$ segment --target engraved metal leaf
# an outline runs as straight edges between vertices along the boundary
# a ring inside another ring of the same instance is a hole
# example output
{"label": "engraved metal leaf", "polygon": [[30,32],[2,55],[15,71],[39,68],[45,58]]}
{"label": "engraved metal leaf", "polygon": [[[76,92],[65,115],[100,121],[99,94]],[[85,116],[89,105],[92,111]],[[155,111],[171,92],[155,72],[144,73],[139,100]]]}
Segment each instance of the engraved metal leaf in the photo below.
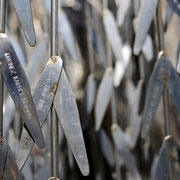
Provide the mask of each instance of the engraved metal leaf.
{"label": "engraved metal leaf", "polygon": [[111,67],[108,67],[105,72],[98,89],[97,94],[96,102],[95,107],[95,128],[97,132],[99,130],[101,125],[106,111],[111,98],[111,96],[113,88],[113,71]]}
{"label": "engraved metal leaf", "polygon": [[12,46],[10,41],[7,36],[3,33],[1,33],[0,36],[0,58],[2,62],[1,69],[4,79],[10,94],[13,99],[15,104],[21,115],[25,123],[25,127],[26,127],[33,138],[33,139],[37,144],[39,148],[43,148],[45,144],[40,126],[37,113],[35,107],[31,94],[30,87],[27,78],[23,69]]}
{"label": "engraved metal leaf", "polygon": [[63,69],[61,75],[60,79],[55,97],[54,102],[55,109],[57,113],[58,118],[60,122],[65,135],[70,146],[77,163],[83,175],[88,175],[89,173],[89,166],[86,151],[80,122],[79,115],[76,102],[72,90],[65,73]]}
{"label": "engraved metal leaf", "polygon": [[[51,106],[54,98],[54,95],[52,91],[57,86],[61,71],[62,65],[62,61],[59,56],[54,56],[55,60],[50,59],[44,69],[36,87],[33,94],[33,98],[41,126],[41,128],[43,124]],[[17,163],[19,169],[22,169],[31,151],[34,144],[33,140],[31,138],[25,128],[23,128],[17,155],[16,159]]]}
{"label": "engraved metal leaf", "polygon": [[31,7],[30,0],[20,0],[22,1],[16,0],[11,0],[13,5],[15,9],[20,22],[22,28],[24,32],[26,38],[29,44],[29,45],[34,46],[36,44],[36,40],[34,28],[32,13]]}
{"label": "engraved metal leaf", "polygon": [[136,34],[134,48],[134,54],[137,55],[139,54],[142,48],[147,35],[149,29],[152,21],[154,17],[156,12],[156,8],[157,6],[158,0],[152,0],[148,1],[146,0],[142,0],[140,10],[138,16],[138,21]]}

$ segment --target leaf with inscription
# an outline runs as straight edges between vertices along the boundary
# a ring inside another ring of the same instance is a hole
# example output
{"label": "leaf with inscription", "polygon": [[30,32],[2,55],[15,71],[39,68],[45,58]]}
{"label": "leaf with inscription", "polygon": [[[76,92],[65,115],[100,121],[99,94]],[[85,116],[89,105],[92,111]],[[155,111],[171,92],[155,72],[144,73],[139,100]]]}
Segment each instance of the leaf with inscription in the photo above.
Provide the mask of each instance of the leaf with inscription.
{"label": "leaf with inscription", "polygon": [[142,48],[147,35],[149,29],[156,12],[156,11],[158,0],[142,0],[141,3],[141,5],[138,17],[138,21],[136,35],[135,37],[134,50],[133,50],[135,55],[138,55],[140,52]]}
{"label": "leaf with inscription", "polygon": [[[39,81],[35,89],[33,94],[33,98],[41,126],[41,128],[43,124],[51,106],[54,98],[54,94],[58,83],[62,67],[62,60],[57,56],[53,56],[48,62],[45,68],[44,69]],[[32,140],[27,131],[23,128],[17,155],[16,159],[17,163],[19,169],[22,169],[31,151],[34,144],[33,140]]]}
{"label": "leaf with inscription", "polygon": [[113,87],[113,71],[111,67],[108,67],[105,72],[102,79],[97,92],[97,97],[95,107],[95,128],[97,132],[100,128],[106,111],[111,98]]}
{"label": "leaf with inscription", "polygon": [[15,162],[15,158],[8,144],[7,145],[7,141],[3,138],[0,138],[0,160],[1,158],[0,165],[0,179],[15,180],[21,180],[22,178],[22,176],[18,169],[16,164]]}
{"label": "leaf with inscription", "polygon": [[169,5],[173,10],[175,12],[180,16],[180,0],[167,0],[167,1]]}
{"label": "leaf with inscription", "polygon": [[164,58],[162,58],[158,60],[156,65],[153,71],[149,82],[148,89],[146,97],[144,110],[143,117],[143,122],[141,134],[142,138],[146,138],[148,134],[151,124],[153,120],[159,104],[161,96],[163,92],[164,86],[164,78],[167,73],[168,73],[169,63],[168,61],[164,60]]}
{"label": "leaf with inscription", "polygon": [[20,22],[22,28],[24,32],[26,38],[30,46],[35,46],[36,42],[36,40],[34,28],[32,13],[31,7],[30,0],[20,0],[22,1],[16,0],[11,0],[13,5],[15,9]]}
{"label": "leaf with inscription", "polygon": [[2,33],[0,35],[0,53],[1,65],[1,69],[5,83],[6,83],[8,90],[16,106],[20,113],[23,120],[24,120],[25,126],[32,137],[34,141],[35,141],[39,148],[43,148],[45,144],[44,143],[43,135],[40,126],[37,113],[35,107],[31,94],[30,87],[27,78],[23,69],[12,46],[10,41],[6,34]]}
{"label": "leaf with inscription", "polygon": [[89,165],[86,152],[83,136],[82,132],[81,127],[78,110],[74,95],[73,94],[72,90],[67,78],[64,70],[62,70],[62,71],[58,86],[54,101],[55,110],[56,110],[58,118],[60,122],[65,135],[70,146],[77,163],[83,175],[87,176],[89,173]]}

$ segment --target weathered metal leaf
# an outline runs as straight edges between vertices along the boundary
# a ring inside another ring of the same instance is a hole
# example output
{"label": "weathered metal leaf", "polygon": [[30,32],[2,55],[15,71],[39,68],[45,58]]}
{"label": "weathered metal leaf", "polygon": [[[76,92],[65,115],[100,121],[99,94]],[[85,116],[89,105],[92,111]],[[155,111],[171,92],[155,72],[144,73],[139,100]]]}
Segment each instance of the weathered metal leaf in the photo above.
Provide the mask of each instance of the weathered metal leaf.
{"label": "weathered metal leaf", "polygon": [[167,85],[168,92],[171,96],[173,100],[173,102],[174,102],[179,113],[180,113],[180,79],[176,71],[169,60],[167,59],[166,58],[167,63],[169,63],[170,68],[169,72],[169,76],[167,80],[166,87]]}
{"label": "weathered metal leaf", "polygon": [[26,127],[33,138],[33,139],[37,144],[39,148],[43,148],[45,144],[40,126],[37,113],[35,107],[31,94],[30,87],[28,83],[28,81],[24,71],[18,59],[9,39],[6,34],[2,33],[0,35],[0,49],[1,69],[2,73],[9,92],[14,101],[15,104],[21,115],[25,123],[25,127]]}
{"label": "weathered metal leaf", "polygon": [[114,17],[110,10],[106,9],[104,10],[103,11],[103,18],[104,28],[109,42],[111,46],[113,52],[115,56],[116,60],[123,60],[123,56],[121,51],[122,49],[122,41],[118,31],[118,28]]}
{"label": "weathered metal leaf", "polygon": [[163,141],[163,143],[161,147],[159,157],[156,168],[155,173],[155,180],[168,180],[170,168],[169,160],[169,156],[170,150],[168,146],[168,139],[166,136]]}
{"label": "weathered metal leaf", "polygon": [[142,49],[142,51],[147,61],[150,62],[153,58],[154,56],[153,43],[152,39],[150,35],[147,35],[144,43]]}
{"label": "weathered metal leaf", "polygon": [[171,22],[173,15],[174,14],[172,9],[169,5],[167,2],[166,7],[166,16],[164,28],[165,33],[168,28],[170,22]]}
{"label": "weathered metal leaf", "polygon": [[[40,124],[41,128],[42,127],[53,101],[55,92],[59,79],[62,67],[62,60],[57,56],[53,56],[48,62],[44,70],[36,87],[33,94],[33,98],[37,112],[39,118]],[[30,153],[34,144],[34,142],[29,135],[25,128],[23,128],[23,129],[17,154],[16,159],[18,167],[21,171]]]}
{"label": "weathered metal leaf", "polygon": [[156,12],[156,8],[157,6],[158,0],[153,0],[149,1],[145,0],[142,0],[140,10],[138,16],[138,21],[136,34],[134,48],[134,54],[137,55],[139,54],[142,48],[146,37],[152,21],[154,17]]}
{"label": "weathered metal leaf", "polygon": [[26,38],[30,46],[35,46],[36,42],[36,40],[34,28],[32,13],[31,7],[30,0],[20,0],[22,1],[16,0],[11,0],[13,5],[15,9],[20,22],[22,28],[24,32]]}
{"label": "weathered metal leaf", "polygon": [[89,173],[89,166],[86,151],[80,122],[79,115],[76,102],[72,90],[65,73],[63,69],[62,71],[58,86],[54,101],[55,110],[56,110],[58,118],[60,122],[65,135],[70,146],[77,163],[83,175],[87,176]]}
{"label": "weathered metal leaf", "polygon": [[157,110],[160,100],[164,87],[164,78],[168,72],[169,66],[169,62],[167,61],[163,58],[162,58],[160,59],[159,59],[153,71],[149,82],[148,89],[145,102],[145,106],[143,116],[143,122],[141,134],[142,138],[146,138],[148,134],[150,127],[155,115],[155,113]]}
{"label": "weathered metal leaf", "polygon": [[175,12],[180,16],[180,0],[167,0],[167,1],[169,5],[173,10]]}
{"label": "weathered metal leaf", "polygon": [[138,180],[142,179],[141,178],[136,167],[136,164],[135,159],[131,152],[130,151],[130,150],[126,137],[124,133],[118,125],[119,124],[112,124],[111,129],[112,134],[114,142],[116,146],[119,151],[121,157],[122,157],[127,168],[133,177],[134,179]]}
{"label": "weathered metal leaf", "polygon": [[95,128],[97,132],[99,130],[101,125],[106,111],[111,98],[111,96],[113,88],[113,71],[111,67],[108,67],[105,72],[98,89],[97,94],[96,102],[95,107]]}

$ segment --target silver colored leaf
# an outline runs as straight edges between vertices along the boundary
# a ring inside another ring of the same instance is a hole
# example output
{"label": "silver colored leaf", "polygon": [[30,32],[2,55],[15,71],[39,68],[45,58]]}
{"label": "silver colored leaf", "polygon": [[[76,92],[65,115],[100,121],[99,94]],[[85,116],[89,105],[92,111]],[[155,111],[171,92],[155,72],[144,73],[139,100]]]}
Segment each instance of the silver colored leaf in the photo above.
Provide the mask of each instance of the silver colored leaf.
{"label": "silver colored leaf", "polygon": [[142,0],[140,10],[138,16],[138,21],[136,35],[135,39],[134,50],[133,50],[135,55],[138,55],[140,52],[142,48],[146,37],[152,21],[154,17],[156,12],[156,8],[157,6],[158,0],[152,0],[148,1],[146,0]]}
{"label": "silver colored leaf", "polygon": [[54,101],[55,110],[56,110],[58,118],[60,122],[66,138],[67,138],[68,143],[70,146],[77,163],[83,175],[87,176],[89,173],[89,166],[86,151],[80,122],[79,115],[76,102],[72,90],[65,73],[63,69],[62,71],[58,86]]}
{"label": "silver colored leaf", "polygon": [[97,96],[95,106],[95,128],[97,132],[100,128],[105,114],[109,103],[110,101],[113,88],[113,71],[111,67],[108,67],[105,72],[102,79],[97,92]]}

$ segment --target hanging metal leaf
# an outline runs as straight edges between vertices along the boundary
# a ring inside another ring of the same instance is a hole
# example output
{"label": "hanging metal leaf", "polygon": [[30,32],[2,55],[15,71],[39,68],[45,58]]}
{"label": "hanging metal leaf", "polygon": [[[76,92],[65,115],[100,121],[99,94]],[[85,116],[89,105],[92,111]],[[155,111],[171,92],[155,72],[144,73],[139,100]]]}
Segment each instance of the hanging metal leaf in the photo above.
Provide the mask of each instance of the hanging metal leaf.
{"label": "hanging metal leaf", "polygon": [[54,101],[55,110],[56,110],[58,118],[60,122],[65,135],[70,146],[77,163],[83,175],[87,176],[89,173],[89,166],[86,151],[80,122],[79,115],[76,102],[72,90],[65,73],[63,69],[62,71],[58,86]]}
{"label": "hanging metal leaf", "polygon": [[[57,56],[53,56],[48,62],[45,68],[44,69],[39,81],[35,89],[33,94],[33,98],[39,119],[41,128],[48,114],[50,108],[52,104],[55,94],[56,89],[59,79],[62,67],[62,60]],[[16,159],[18,167],[21,171],[33,147],[34,143],[27,131],[23,128],[17,155]]]}
{"label": "hanging metal leaf", "polygon": [[133,50],[135,55],[138,55],[140,52],[144,43],[146,37],[151,24],[156,12],[156,11],[158,0],[154,0],[148,1],[146,0],[142,0],[140,9],[138,17],[138,21],[136,35],[135,37],[134,50]]}
{"label": "hanging metal leaf", "polygon": [[36,42],[36,40],[34,28],[32,13],[31,7],[30,0],[20,0],[22,1],[16,0],[11,0],[15,9],[20,22],[22,28],[24,32],[26,38],[30,46],[35,46]]}
{"label": "hanging metal leaf", "polygon": [[97,92],[97,95],[95,107],[95,128],[97,132],[100,128],[105,114],[109,103],[110,101],[113,88],[113,71],[111,67],[108,67],[105,72],[102,79]]}
{"label": "hanging metal leaf", "polygon": [[109,42],[111,46],[113,52],[115,56],[116,60],[123,60],[122,51],[121,53],[122,47],[122,41],[118,31],[118,28],[114,17],[110,10],[106,9],[104,10],[103,11],[103,18],[104,28]]}
{"label": "hanging metal leaf", "polygon": [[0,48],[1,70],[6,84],[10,94],[13,99],[15,104],[21,115],[25,123],[25,126],[33,138],[33,139],[37,144],[39,148],[43,148],[45,144],[44,145],[44,141],[37,114],[33,100],[31,95],[30,88],[27,78],[23,69],[18,59],[9,39],[6,34],[2,33],[0,35]]}

